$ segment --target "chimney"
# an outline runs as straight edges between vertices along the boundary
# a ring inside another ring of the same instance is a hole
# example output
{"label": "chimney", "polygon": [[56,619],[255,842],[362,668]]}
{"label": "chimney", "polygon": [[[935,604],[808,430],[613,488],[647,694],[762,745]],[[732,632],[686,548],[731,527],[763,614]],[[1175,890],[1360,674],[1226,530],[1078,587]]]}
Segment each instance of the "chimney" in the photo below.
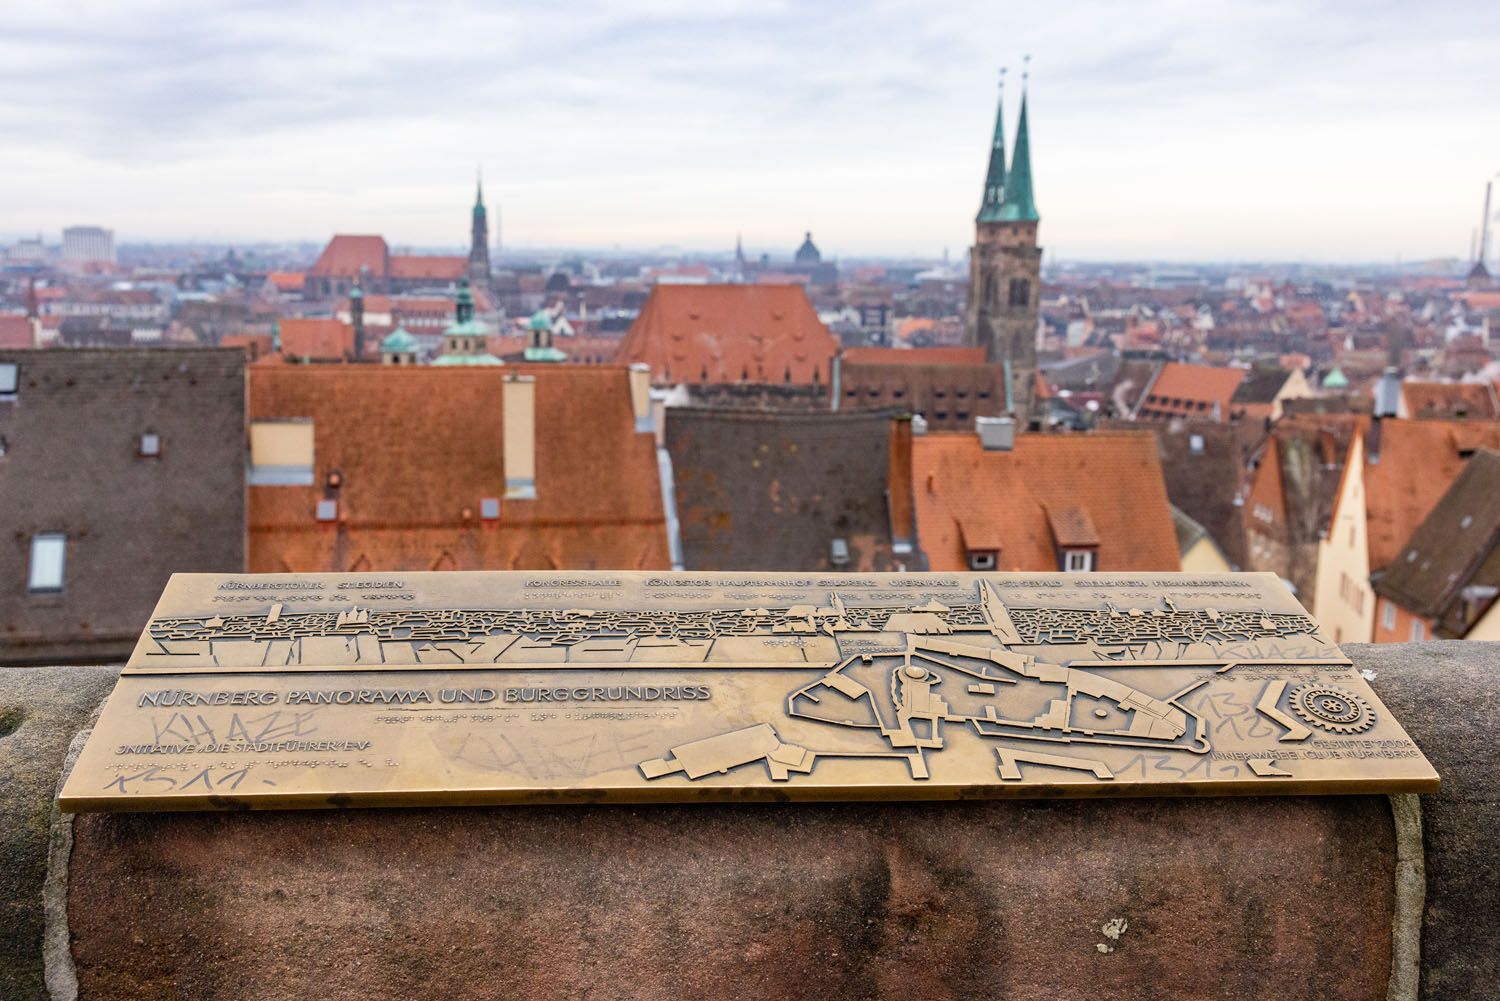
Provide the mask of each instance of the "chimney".
{"label": "chimney", "polygon": [[984,451],[1012,451],[1015,439],[1015,419],[1008,417],[975,417],[976,430]]}
{"label": "chimney", "polygon": [[509,375],[503,381],[503,457],[505,480],[505,497],[512,500],[536,499],[535,468],[535,377],[527,375]]}
{"label": "chimney", "polygon": [[904,415],[893,418],[890,426],[887,480],[887,501],[893,555],[908,556],[914,551],[915,532],[912,461],[913,457],[913,419]]}
{"label": "chimney", "polygon": [[649,364],[639,362],[629,365],[629,381],[631,400],[635,422],[635,432],[646,433],[654,431],[654,426],[650,393],[650,369]]}
{"label": "chimney", "polygon": [[1401,396],[1401,378],[1398,370],[1392,366],[1386,368],[1375,387],[1374,393],[1373,416],[1379,418],[1398,416]]}

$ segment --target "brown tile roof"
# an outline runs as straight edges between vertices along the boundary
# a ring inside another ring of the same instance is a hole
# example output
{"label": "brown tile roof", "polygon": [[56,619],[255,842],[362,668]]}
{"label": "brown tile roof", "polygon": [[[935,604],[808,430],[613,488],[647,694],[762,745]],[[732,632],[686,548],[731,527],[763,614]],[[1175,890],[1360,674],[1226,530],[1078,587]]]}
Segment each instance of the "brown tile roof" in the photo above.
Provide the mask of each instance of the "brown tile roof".
{"label": "brown tile roof", "polygon": [[[841,409],[866,409],[889,408],[923,415],[932,430],[972,430],[975,416],[1000,416],[1006,413],[1004,365],[985,363],[897,363],[850,361],[847,354],[840,362],[839,405]],[[927,349],[919,351],[881,350],[881,354],[925,354],[943,349]]]}
{"label": "brown tile roof", "polygon": [[937,365],[985,365],[985,350],[981,347],[935,347],[903,349],[897,348],[857,347],[848,349],[843,354],[842,359],[845,364],[865,364],[922,366]]}
{"label": "brown tile roof", "polygon": [[1477,448],[1500,448],[1500,423],[1459,421],[1424,421],[1388,419],[1366,425],[1363,478],[1368,527],[1369,564],[1372,570],[1382,569],[1392,562],[1420,524],[1458,476],[1466,460]]}
{"label": "brown tile roof", "polygon": [[1289,370],[1278,367],[1259,366],[1244,373],[1244,377],[1232,394],[1232,402],[1239,404],[1271,404],[1293,373]]}
{"label": "brown tile roof", "polygon": [[[254,486],[250,488],[250,561],[252,571],[306,571],[472,569],[664,569],[670,566],[653,435],[636,432],[627,371],[621,367],[559,365],[478,369],[376,366],[256,366],[250,371],[250,419],[311,418],[314,423],[314,486]],[[498,520],[481,519],[481,500],[505,497],[502,379],[517,372],[536,376],[536,500],[501,500]],[[316,521],[315,503],[324,497],[327,473],[340,471],[338,523]]]}
{"label": "brown tile roof", "polygon": [[348,278],[358,276],[362,269],[368,269],[369,273],[376,276],[385,276],[389,268],[389,248],[383,237],[376,235],[355,235],[339,234],[332,238],[307,274],[316,277],[341,277]]}
{"label": "brown tile roof", "polygon": [[966,547],[999,550],[998,570],[1057,571],[1059,562],[1055,523],[1073,540],[1088,531],[1069,507],[1085,513],[1099,542],[1096,569],[1104,571],[1180,570],[1175,532],[1154,437],[1146,432],[1099,432],[1087,434],[1019,434],[1013,451],[984,451],[974,433],[933,433],[913,439],[913,478],[920,545],[935,572],[968,569]]}
{"label": "brown tile roof", "polygon": [[[1157,439],[1161,464],[1170,502],[1206,530],[1231,564],[1238,569],[1248,569],[1248,543],[1243,505],[1237,504],[1248,469],[1237,426],[1205,420],[1179,420],[1147,425]],[[1123,430],[1142,427],[1118,421],[1100,422],[1101,430]]]}
{"label": "brown tile roof", "polygon": [[352,326],[335,319],[286,318],[279,321],[282,353],[297,358],[316,360],[344,360],[354,357],[354,331]]}
{"label": "brown tile roof", "polygon": [[1247,370],[1170,362],[1163,366],[1140,404],[1140,415],[1146,417],[1189,416],[1229,419],[1231,399],[1246,375]]}
{"label": "brown tile roof", "polygon": [[23,349],[35,347],[31,319],[21,314],[0,314],[0,349]]}
{"label": "brown tile roof", "polygon": [[467,275],[468,259],[462,256],[430,256],[390,256],[389,277],[400,279],[427,279],[437,281],[457,281]]}
{"label": "brown tile roof", "polygon": [[615,358],[622,363],[648,363],[656,382],[694,382],[725,383],[737,381],[828,385],[837,341],[819,320],[802,287],[793,285],[656,285],[620,346]]}
{"label": "brown tile roof", "polygon": [[1488,383],[1402,382],[1401,389],[1409,417],[1415,419],[1444,419],[1461,418],[1494,419],[1500,416],[1500,401],[1497,401],[1495,389]]}
{"label": "brown tile roof", "polygon": [[[666,442],[671,455],[685,567],[698,570],[866,571],[895,569],[891,543],[891,510],[887,503],[891,458],[891,419],[886,413],[778,412],[673,406],[666,411]],[[844,539],[850,562],[839,566],[832,561],[833,540]]]}
{"label": "brown tile roof", "polygon": [[[1489,590],[1500,584],[1500,565],[1494,558],[1500,537],[1500,453],[1485,449],[1475,453],[1425,519],[1418,526],[1398,556],[1374,582],[1374,590],[1414,613],[1446,620],[1454,613],[1451,632],[1461,636],[1476,616],[1452,607],[1471,584]],[[1487,606],[1495,597],[1489,592],[1482,602]]]}
{"label": "brown tile roof", "polygon": [[[7,543],[0,547],[0,661],[102,663],[128,655],[172,572],[242,572],[245,567],[245,361],[235,350],[163,347],[150,349],[42,349],[0,352],[0,361],[18,364],[21,384],[15,401],[0,403],[0,437],[8,446],[0,465],[0,519]],[[62,593],[36,596],[26,594],[29,538],[45,531],[67,535]],[[157,434],[160,447],[156,456],[140,456],[141,435]]]}

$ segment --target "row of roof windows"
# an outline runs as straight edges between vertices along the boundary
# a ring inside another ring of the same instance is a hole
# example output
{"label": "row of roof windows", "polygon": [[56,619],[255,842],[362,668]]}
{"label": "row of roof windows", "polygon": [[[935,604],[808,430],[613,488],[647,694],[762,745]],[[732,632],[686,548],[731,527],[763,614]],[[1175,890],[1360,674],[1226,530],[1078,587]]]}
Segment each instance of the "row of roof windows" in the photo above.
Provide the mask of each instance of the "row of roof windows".
{"label": "row of roof windows", "polygon": [[[1059,571],[1073,573],[1092,572],[1095,568],[1095,551],[1088,549],[1067,549],[1060,554]],[[981,572],[996,570],[998,563],[998,550],[969,550],[967,554],[968,567],[972,571]]]}
{"label": "row of roof windows", "polygon": [[[863,390],[866,396],[872,398],[877,397],[888,391],[882,387],[869,387]],[[903,398],[906,392],[905,388],[895,388],[888,390],[892,397],[898,399]],[[952,395],[958,399],[965,399],[970,395],[969,391],[964,389],[957,389],[952,391]],[[948,390],[937,389],[932,392],[932,397],[939,399],[944,399],[950,394]],[[991,395],[991,390],[978,390],[973,393],[978,399],[988,399]],[[861,390],[854,388],[846,391],[846,396],[851,399],[857,398]]]}
{"label": "row of roof windows", "polygon": [[[338,520],[339,509],[337,500],[333,498],[325,498],[317,500],[314,511],[314,516],[317,521],[324,522],[334,522]],[[483,497],[480,502],[480,519],[491,521],[500,519],[501,513],[501,503],[499,497]],[[468,516],[467,509],[464,516]]]}

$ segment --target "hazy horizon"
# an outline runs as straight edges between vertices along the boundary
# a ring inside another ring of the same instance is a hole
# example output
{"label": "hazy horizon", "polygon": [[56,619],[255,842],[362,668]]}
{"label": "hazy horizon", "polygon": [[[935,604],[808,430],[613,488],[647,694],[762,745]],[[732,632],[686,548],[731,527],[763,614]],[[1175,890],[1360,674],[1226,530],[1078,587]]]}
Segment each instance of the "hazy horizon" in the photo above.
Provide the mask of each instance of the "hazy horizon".
{"label": "hazy horizon", "polygon": [[476,166],[483,163],[486,199],[507,248],[676,247],[683,253],[723,253],[742,233],[748,251],[788,255],[808,229],[827,257],[960,259],[971,240],[995,110],[997,67],[1007,63],[1006,142],[1014,143],[1022,54],[1032,52],[1031,143],[1043,248],[1067,262],[1388,264],[1467,257],[1487,178],[1500,171],[1499,7],[1451,0],[1426,5],[1208,2],[956,4],[873,3],[807,7],[766,2],[543,5],[383,5],[357,11],[331,4],[234,6],[204,11],[177,0],[123,6],[73,3],[21,8],[1,0],[0,76],[10,98],[0,110],[0,231],[56,238],[63,225],[103,224],[123,243],[320,243],[336,232],[382,233],[394,246],[464,246]]}

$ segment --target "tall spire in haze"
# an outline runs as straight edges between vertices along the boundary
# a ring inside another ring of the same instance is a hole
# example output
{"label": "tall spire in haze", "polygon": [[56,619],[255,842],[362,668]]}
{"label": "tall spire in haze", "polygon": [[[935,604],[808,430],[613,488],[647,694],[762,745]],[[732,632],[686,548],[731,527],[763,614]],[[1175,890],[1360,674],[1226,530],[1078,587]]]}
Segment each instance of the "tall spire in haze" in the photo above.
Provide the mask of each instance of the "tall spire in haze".
{"label": "tall spire in haze", "polygon": [[1006,70],[1003,66],[1000,71],[1000,82],[992,149],[989,160],[981,208],[975,222],[998,221],[1005,196],[1006,170],[1003,113],[1004,78]]}
{"label": "tall spire in haze", "polygon": [[470,281],[477,285],[488,286],[491,277],[488,238],[487,214],[483,200],[482,183],[482,173],[476,173],[476,198],[471,215],[471,246],[468,259],[468,272]]}
{"label": "tall spire in haze", "polygon": [[1004,221],[1019,221],[1034,222],[1039,221],[1039,215],[1035,204],[1029,147],[1028,104],[1029,69],[1023,72],[1023,92],[1017,136],[1013,157],[1006,181],[1005,203],[998,218]]}

